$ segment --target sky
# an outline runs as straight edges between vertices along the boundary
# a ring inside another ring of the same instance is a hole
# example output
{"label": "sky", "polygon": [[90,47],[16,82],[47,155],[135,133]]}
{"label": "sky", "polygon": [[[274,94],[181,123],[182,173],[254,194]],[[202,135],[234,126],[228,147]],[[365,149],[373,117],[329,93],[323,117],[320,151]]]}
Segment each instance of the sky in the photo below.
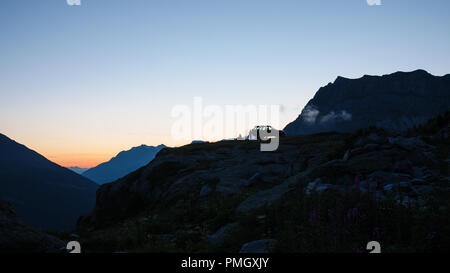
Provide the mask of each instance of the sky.
{"label": "sky", "polygon": [[175,120],[171,113],[175,105],[193,106],[194,97],[201,97],[205,105],[281,105],[280,128],[296,118],[318,89],[340,76],[358,78],[364,75],[381,75],[399,71],[410,71],[424,69],[435,75],[450,74],[450,0],[316,0],[312,1],[292,0],[81,0],[81,5],[68,5],[67,0],[2,0],[0,4],[0,132],[64,166],[92,167],[109,159],[119,152],[141,144],[179,146],[190,141],[173,139],[171,129]]}

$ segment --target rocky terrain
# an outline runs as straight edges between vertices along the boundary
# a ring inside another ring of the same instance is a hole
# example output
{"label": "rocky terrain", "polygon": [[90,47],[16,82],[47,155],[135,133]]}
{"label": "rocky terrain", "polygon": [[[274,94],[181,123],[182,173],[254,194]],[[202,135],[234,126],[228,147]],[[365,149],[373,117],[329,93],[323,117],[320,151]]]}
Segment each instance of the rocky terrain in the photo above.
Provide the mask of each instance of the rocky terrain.
{"label": "rocky terrain", "polygon": [[404,130],[424,123],[429,119],[450,110],[450,74],[440,77],[434,76],[423,70],[419,70],[411,72],[399,72],[382,76],[370,76],[366,75],[358,79],[349,79],[342,77],[338,77],[335,82],[319,89],[314,98],[309,101],[298,118],[283,129],[289,135],[301,135],[332,131],[345,132],[353,132],[358,129],[373,126],[395,131]]}
{"label": "rocky terrain", "polygon": [[[400,72],[379,77],[367,76],[354,80],[339,77],[334,83],[320,89],[296,120],[285,128],[287,135],[280,138],[279,148],[272,152],[261,152],[259,140],[226,140],[213,143],[197,141],[179,148],[141,146],[121,153],[110,161],[90,170],[92,174],[96,172],[102,183],[119,178],[97,189],[95,208],[78,219],[75,231],[56,234],[63,242],[75,238],[81,243],[84,252],[230,252],[254,253],[275,252],[364,252],[368,241],[379,241],[384,252],[447,252],[450,245],[450,139],[450,76],[435,77],[422,70],[408,73]],[[14,167],[0,167],[2,177],[15,177],[16,180],[2,180],[0,198],[12,202],[19,212],[25,202],[17,202],[17,195],[9,194],[16,184],[9,181],[21,181],[19,192],[31,193],[47,202],[52,206],[42,209],[46,215],[30,214],[42,222],[60,221],[71,224],[51,211],[61,213],[72,196],[61,199],[62,194],[51,195],[47,188],[66,190],[67,184],[56,184],[66,181],[59,176],[43,179],[43,171],[31,163],[38,162],[49,170],[56,168],[44,158],[3,136],[3,161]],[[30,230],[16,221],[8,206],[3,205],[0,232],[7,234],[0,243],[14,250],[23,245],[24,249],[51,250],[55,241],[44,234]],[[85,190],[91,193],[94,188],[69,183],[74,193]],[[74,206],[78,213],[70,215],[72,223],[80,214],[80,206]],[[27,243],[42,237],[42,247]],[[73,178],[80,178],[75,173],[65,170]],[[62,171],[58,167],[54,175]]]}
{"label": "rocky terrain", "polygon": [[[258,141],[228,141],[192,144],[183,147],[163,149],[151,163],[115,182],[102,185],[97,192],[96,206],[92,213],[80,220],[77,230],[80,234],[86,249],[93,251],[246,251],[250,248],[252,252],[281,251],[359,251],[363,244],[383,233],[384,241],[392,251],[417,251],[423,245],[416,236],[435,238],[439,234],[441,244],[449,243],[449,230],[444,224],[449,218],[449,123],[448,113],[422,126],[396,134],[376,127],[360,130],[355,133],[328,133],[282,138],[279,149],[274,152],[260,152]],[[433,245],[429,248],[441,251],[442,245]],[[355,233],[349,240],[342,237],[351,232]],[[355,223],[348,220],[358,216]]]}

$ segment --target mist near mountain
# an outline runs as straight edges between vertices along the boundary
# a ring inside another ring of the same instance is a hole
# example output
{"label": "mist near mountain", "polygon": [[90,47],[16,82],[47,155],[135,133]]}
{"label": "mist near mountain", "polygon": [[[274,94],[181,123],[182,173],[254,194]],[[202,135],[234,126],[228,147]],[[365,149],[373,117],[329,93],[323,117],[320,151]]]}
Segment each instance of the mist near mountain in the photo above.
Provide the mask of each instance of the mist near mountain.
{"label": "mist near mountain", "polygon": [[91,211],[95,203],[95,196],[98,185],[90,180],[50,161],[43,156],[0,133],[0,200],[5,200],[12,204],[25,224],[38,229],[53,231],[60,231],[69,229],[74,227],[79,217]]}
{"label": "mist near mountain", "polygon": [[157,146],[150,146],[142,145],[131,149],[126,151],[121,152],[107,162],[102,163],[97,166],[86,171],[82,175],[99,184],[102,184],[114,181],[136,170],[152,161],[158,152],[167,146],[161,144]]}
{"label": "mist near mountain", "polygon": [[286,126],[284,130],[288,135],[303,135],[330,131],[345,132],[351,132],[363,127],[375,126],[394,131],[401,131],[424,123],[431,118],[450,110],[450,75],[434,76],[423,70],[417,70],[412,72],[397,72],[392,74],[380,76],[370,76],[366,75],[358,79],[350,79],[339,77],[333,82],[319,89],[315,95],[304,108],[298,118]]}
{"label": "mist near mountain", "polygon": [[81,174],[88,170],[90,168],[82,168],[75,166],[71,166],[73,167],[68,167],[66,168],[78,174]]}

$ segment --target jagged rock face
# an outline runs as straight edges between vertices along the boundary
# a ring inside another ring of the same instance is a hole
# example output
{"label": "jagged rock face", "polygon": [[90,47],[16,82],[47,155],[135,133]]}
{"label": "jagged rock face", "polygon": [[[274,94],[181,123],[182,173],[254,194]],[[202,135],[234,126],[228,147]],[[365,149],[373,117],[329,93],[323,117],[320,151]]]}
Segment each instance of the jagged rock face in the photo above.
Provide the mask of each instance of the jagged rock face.
{"label": "jagged rock face", "polygon": [[439,77],[434,76],[422,70],[411,72],[398,72],[393,74],[381,76],[364,76],[359,79],[347,79],[339,76],[335,82],[319,89],[313,99],[309,101],[298,118],[283,129],[289,135],[301,135],[332,131],[343,132],[351,132],[361,128],[375,126],[396,131],[401,131],[426,122],[430,118],[450,110],[450,75]]}
{"label": "jagged rock face", "polygon": [[60,240],[52,236],[32,229],[22,224],[19,219],[15,211],[10,204],[4,201],[0,201],[0,252],[5,252],[9,253],[14,252],[36,252],[40,253],[55,252],[63,252],[65,244]]}

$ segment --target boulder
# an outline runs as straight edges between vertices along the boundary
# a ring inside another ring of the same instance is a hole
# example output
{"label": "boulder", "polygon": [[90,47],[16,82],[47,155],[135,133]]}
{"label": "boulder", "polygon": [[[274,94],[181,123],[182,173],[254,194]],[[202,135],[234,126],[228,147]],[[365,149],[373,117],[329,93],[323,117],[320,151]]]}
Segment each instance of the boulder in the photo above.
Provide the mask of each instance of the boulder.
{"label": "boulder", "polygon": [[208,241],[211,245],[215,246],[219,245],[224,242],[225,239],[230,235],[231,235],[234,230],[238,227],[238,223],[231,223],[222,227],[217,231],[213,234],[208,236]]}
{"label": "boulder", "polygon": [[309,183],[307,184],[309,185],[307,185],[305,190],[307,195],[310,195],[313,190],[316,189],[317,186],[322,182],[320,178],[318,178],[313,181]]}
{"label": "boulder", "polygon": [[239,252],[242,253],[269,253],[273,252],[276,246],[277,242],[276,240],[272,239],[262,239],[264,240],[260,240],[249,242],[247,243],[242,246]]}
{"label": "boulder", "polygon": [[219,179],[221,180],[220,181],[216,186],[216,191],[227,195],[229,194],[233,194],[240,191],[242,187],[246,185],[247,184],[247,180],[234,177],[223,177]]}
{"label": "boulder", "polygon": [[418,138],[416,137],[407,138],[399,136],[397,137],[389,137],[387,141],[391,144],[400,146],[404,149],[412,151],[419,149],[425,151],[429,150],[433,150],[435,148],[432,146],[427,144]]}
{"label": "boulder", "polygon": [[306,171],[291,177],[287,179],[281,184],[273,187],[273,188],[255,193],[242,202],[236,209],[237,212],[246,214],[255,209],[261,208],[265,205],[269,205],[276,201],[281,199],[285,194],[289,192],[294,188],[311,172]]}
{"label": "boulder", "polygon": [[205,196],[209,194],[213,191],[211,187],[207,185],[205,185],[201,188],[200,192],[200,196]]}
{"label": "boulder", "polygon": [[394,185],[393,184],[389,184],[387,185],[386,185],[382,188],[386,191],[389,192],[393,191],[394,187]]}

